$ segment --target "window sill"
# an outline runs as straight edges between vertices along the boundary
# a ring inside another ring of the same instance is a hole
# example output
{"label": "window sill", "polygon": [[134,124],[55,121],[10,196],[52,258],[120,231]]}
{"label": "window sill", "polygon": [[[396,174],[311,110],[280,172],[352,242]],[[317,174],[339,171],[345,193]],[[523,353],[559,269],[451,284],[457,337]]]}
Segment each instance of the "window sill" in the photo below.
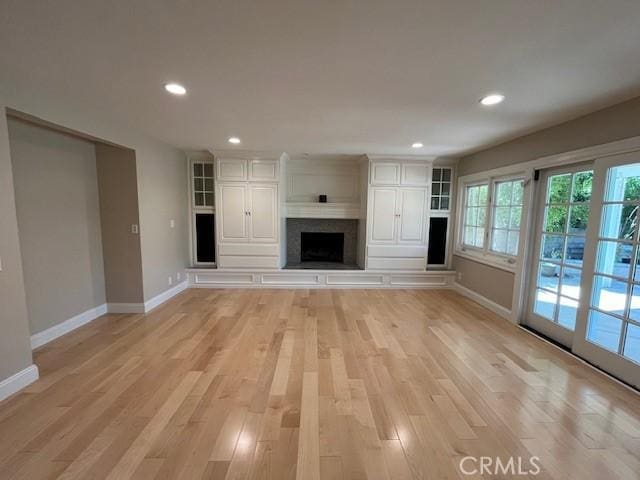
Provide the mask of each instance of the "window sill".
{"label": "window sill", "polygon": [[455,255],[475,262],[480,263],[502,270],[512,273],[515,273],[517,266],[517,262],[511,263],[507,258],[496,255],[483,253],[470,250],[463,250],[459,248],[456,248],[454,254]]}

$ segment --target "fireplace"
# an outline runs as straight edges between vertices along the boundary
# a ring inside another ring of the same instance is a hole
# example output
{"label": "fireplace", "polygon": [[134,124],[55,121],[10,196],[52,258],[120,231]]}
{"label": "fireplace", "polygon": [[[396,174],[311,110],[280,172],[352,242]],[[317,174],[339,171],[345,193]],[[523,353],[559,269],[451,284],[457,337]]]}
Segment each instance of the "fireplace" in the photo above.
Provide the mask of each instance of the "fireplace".
{"label": "fireplace", "polygon": [[310,232],[301,232],[301,262],[332,262],[343,263],[344,257],[344,233]]}

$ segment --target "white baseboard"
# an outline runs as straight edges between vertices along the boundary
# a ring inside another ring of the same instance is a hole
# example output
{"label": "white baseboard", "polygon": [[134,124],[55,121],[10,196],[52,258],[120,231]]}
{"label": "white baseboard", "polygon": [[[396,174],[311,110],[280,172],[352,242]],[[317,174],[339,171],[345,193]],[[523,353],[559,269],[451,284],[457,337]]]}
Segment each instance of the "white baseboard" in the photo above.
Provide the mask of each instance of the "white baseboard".
{"label": "white baseboard", "polygon": [[187,280],[184,281],[145,302],[143,306],[145,313],[148,312],[162,304],[181,292],[188,288],[189,284]]}
{"label": "white baseboard", "polygon": [[143,303],[108,303],[107,306],[108,313],[120,313],[124,314],[143,313],[145,312],[145,308]]}
{"label": "white baseboard", "polygon": [[474,291],[465,287],[454,281],[452,288],[462,295],[472,300],[513,323],[513,318],[512,311],[503,306],[498,304]]}
{"label": "white baseboard", "polygon": [[64,321],[63,322],[31,336],[31,348],[34,349],[39,347],[57,338],[78,328],[107,313],[107,304],[103,304],[99,306],[88,310]]}
{"label": "white baseboard", "polygon": [[0,382],[0,401],[1,401],[39,379],[39,374],[38,367],[34,364],[33,364],[17,373],[1,381]]}

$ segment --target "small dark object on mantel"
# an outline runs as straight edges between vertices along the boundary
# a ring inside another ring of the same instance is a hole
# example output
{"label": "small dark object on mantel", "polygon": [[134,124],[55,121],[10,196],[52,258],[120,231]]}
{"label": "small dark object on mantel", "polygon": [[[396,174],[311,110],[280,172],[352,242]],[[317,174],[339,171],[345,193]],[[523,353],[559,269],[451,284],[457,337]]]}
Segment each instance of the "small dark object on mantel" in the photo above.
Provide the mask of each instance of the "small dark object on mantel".
{"label": "small dark object on mantel", "polygon": [[327,195],[319,195],[319,203],[327,203]]}

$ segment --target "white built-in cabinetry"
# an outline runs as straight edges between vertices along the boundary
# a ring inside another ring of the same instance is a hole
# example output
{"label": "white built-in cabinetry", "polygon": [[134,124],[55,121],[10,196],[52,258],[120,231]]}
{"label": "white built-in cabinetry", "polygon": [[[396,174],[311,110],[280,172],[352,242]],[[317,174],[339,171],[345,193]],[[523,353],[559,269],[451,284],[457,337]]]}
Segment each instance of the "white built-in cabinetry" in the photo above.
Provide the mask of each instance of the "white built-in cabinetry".
{"label": "white built-in cabinetry", "polygon": [[219,268],[280,268],[279,228],[280,224],[279,203],[280,159],[251,159],[217,158],[215,162],[216,180],[216,221],[218,256],[217,264]]}
{"label": "white built-in cabinetry", "polygon": [[424,270],[426,266],[429,186],[431,174],[431,162],[399,159],[370,160],[367,217],[367,252],[366,269]]}

